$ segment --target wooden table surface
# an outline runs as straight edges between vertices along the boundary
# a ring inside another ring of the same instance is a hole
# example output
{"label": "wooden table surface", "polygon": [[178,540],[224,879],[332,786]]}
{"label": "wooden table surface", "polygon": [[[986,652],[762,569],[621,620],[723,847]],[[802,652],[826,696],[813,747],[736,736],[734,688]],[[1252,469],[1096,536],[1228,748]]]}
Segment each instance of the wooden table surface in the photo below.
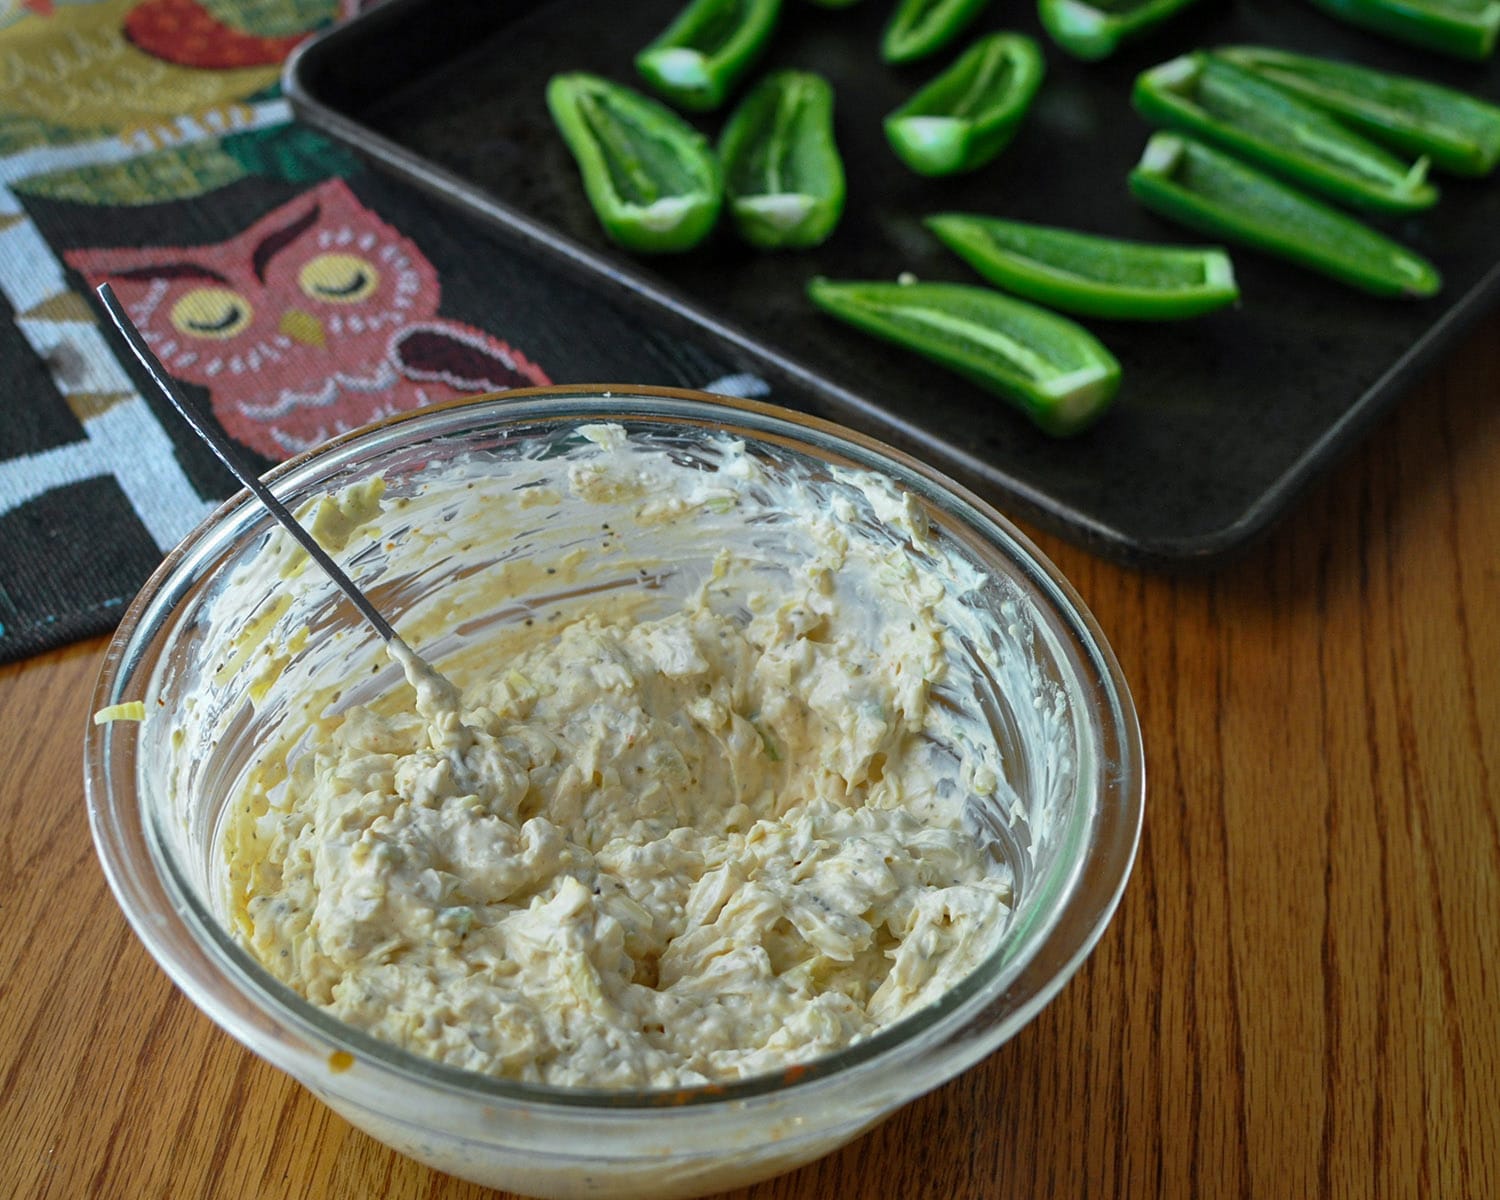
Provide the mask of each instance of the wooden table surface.
{"label": "wooden table surface", "polygon": [[[1037,539],[1080,589],[1121,660],[1141,714],[1147,758],[1147,813],[1139,860],[1117,916],[1083,970],[1026,1030],[984,1062],[825,1161],[736,1195],[746,1200],[1053,1197],[1500,1197],[1500,412],[1500,315],[1487,323],[1298,505],[1294,518],[1232,567],[1196,577],[1151,576],[1103,563],[1050,537]],[[179,995],[129,932],[99,870],[87,828],[80,779],[80,740],[103,643],[95,640],[0,671],[0,1197],[470,1197],[493,1194],[404,1160],[342,1122],[296,1084],[240,1048]]]}

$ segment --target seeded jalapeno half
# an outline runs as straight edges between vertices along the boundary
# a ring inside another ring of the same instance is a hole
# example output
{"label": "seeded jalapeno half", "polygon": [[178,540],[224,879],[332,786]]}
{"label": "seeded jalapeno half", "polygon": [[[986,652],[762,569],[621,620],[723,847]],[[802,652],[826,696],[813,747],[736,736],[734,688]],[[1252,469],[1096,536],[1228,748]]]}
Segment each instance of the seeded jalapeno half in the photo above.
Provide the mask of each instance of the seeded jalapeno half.
{"label": "seeded jalapeno half", "polygon": [[1256,46],[1233,46],[1216,49],[1213,54],[1252,72],[1324,110],[1373,139],[1408,154],[1428,157],[1436,168],[1459,176],[1488,175],[1500,160],[1500,107],[1462,92],[1419,79],[1334,60]]}
{"label": "seeded jalapeno half", "polygon": [[768,75],[749,92],[727,122],[719,146],[729,212],[739,233],[749,243],[765,249],[804,248],[819,244],[831,234],[844,211],[845,175],[833,130],[833,90],[824,78],[811,72],[787,70]]}
{"label": "seeded jalapeno half", "polygon": [[1133,105],[1149,120],[1203,138],[1294,182],[1337,200],[1375,211],[1405,213],[1432,207],[1438,192],[1426,179],[1426,160],[1404,161],[1321,110],[1274,84],[1215,56],[1199,52],[1184,55],[1142,73],[1134,83]]}
{"label": "seeded jalapeno half", "polygon": [[1196,0],[1038,0],[1038,17],[1055,44],[1072,56],[1087,61],[1101,60],[1113,54],[1121,44],[1147,35]]}
{"label": "seeded jalapeno half", "polygon": [[1129,176],[1129,189],[1147,208],[1197,231],[1239,242],[1380,296],[1419,298],[1437,293],[1442,282],[1433,264],[1348,214],[1307,195],[1228,154],[1181,135],[1160,132],[1150,139],[1139,163]]}
{"label": "seeded jalapeno half", "polygon": [[885,118],[884,129],[892,148],[908,167],[923,175],[936,176],[974,170],[993,159],[1012,140],[1041,83],[1044,71],[1042,52],[1034,40],[1021,34],[997,33],[980,38],[951,65]]}
{"label": "seeded jalapeno half", "polygon": [[882,58],[889,63],[905,63],[933,54],[948,45],[966,29],[985,6],[989,0],[902,0],[884,31],[881,47]]}
{"label": "seeded jalapeno half", "polygon": [[594,75],[576,72],[553,76],[547,87],[547,103],[554,119],[579,168],[586,194],[607,236],[625,248],[646,253],[683,251],[701,242],[715,224],[722,202],[722,184],[717,158],[706,139],[665,106],[632,89]]}
{"label": "seeded jalapeno half", "polygon": [[989,288],[941,282],[846,282],[815,278],[808,285],[808,295],[817,307],[861,330],[937,362],[1013,403],[1044,431],[1057,436],[1077,434],[1100,416],[1115,394],[1121,378],[1118,361],[1091,334],[1067,318]]}
{"label": "seeded jalapeno half", "polygon": [[1167,320],[1199,316],[1235,302],[1239,296],[1229,255],[1219,247],[1158,245],[976,214],[944,213],[928,217],[924,223],[948,247],[988,281],[1019,296],[1077,315],[1130,320]]}
{"label": "seeded jalapeno half", "polygon": [[764,51],[776,27],[782,0],[691,0],[669,26],[635,56],[636,68],[654,91],[685,110],[706,111],[719,107]]}
{"label": "seeded jalapeno half", "polygon": [[1315,6],[1348,23],[1394,39],[1455,57],[1477,61],[1489,58],[1493,52],[1500,27],[1500,0],[1310,0]]}

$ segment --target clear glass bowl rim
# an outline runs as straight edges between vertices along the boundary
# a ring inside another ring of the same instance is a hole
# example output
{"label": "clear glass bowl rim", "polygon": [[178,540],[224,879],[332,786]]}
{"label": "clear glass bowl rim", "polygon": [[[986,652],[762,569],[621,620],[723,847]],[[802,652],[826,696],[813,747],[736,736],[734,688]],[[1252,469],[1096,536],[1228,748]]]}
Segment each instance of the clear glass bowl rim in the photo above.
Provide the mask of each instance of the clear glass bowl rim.
{"label": "clear glass bowl rim", "polygon": [[[1004,1005],[1003,1016],[983,1037],[983,1051],[965,1054],[946,1079],[1020,1030],[1062,987],[1090,953],[1119,903],[1137,851],[1144,810],[1145,776],[1139,722],[1122,670],[1095,619],[1072,586],[1019,528],[962,485],[895,447],[825,419],[764,402],[672,388],[617,384],[574,384],[512,390],[465,397],[398,414],[337,437],[272,468],[264,478],[279,494],[324,460],[350,451],[351,444],[380,440],[414,422],[439,426],[464,409],[492,407],[496,421],[523,425],[560,419],[682,421],[714,428],[726,420],[824,459],[832,452],[862,468],[889,472],[1002,553],[1050,605],[1055,634],[1065,636],[1094,678],[1103,751],[1116,763],[1096,801],[1090,838],[1067,883],[1066,900],[1082,909],[1076,922],[1051,921],[1029,951],[994,969],[992,956],[938,1002],[840,1051],[778,1072],[731,1083],[662,1090],[568,1088],[490,1077],[426,1059],[354,1029],[309,1003],[269,974],[234,942],[157,844],[150,843],[152,863],[133,862],[121,832],[149,833],[151,821],[132,777],[122,781],[111,768],[110,740],[123,732],[118,722],[86,726],[83,764],[87,809],[96,850],[110,887],[136,934],[164,970],[201,1010],[239,1041],[285,1068],[266,1047],[265,1020],[343,1050],[407,1082],[478,1100],[577,1110],[683,1110],[777,1098],[840,1078],[857,1066],[883,1057],[905,1060],[948,1033],[946,1020],[988,992],[983,1008]],[[137,657],[174,610],[160,602],[179,576],[234,542],[225,531],[264,512],[245,489],[228,498],[172,550],[129,605],[106,651],[90,712],[124,700]],[[227,1008],[213,992],[226,983],[258,1010],[259,1024]],[[188,932],[197,954],[184,957],[163,930],[163,923]]]}

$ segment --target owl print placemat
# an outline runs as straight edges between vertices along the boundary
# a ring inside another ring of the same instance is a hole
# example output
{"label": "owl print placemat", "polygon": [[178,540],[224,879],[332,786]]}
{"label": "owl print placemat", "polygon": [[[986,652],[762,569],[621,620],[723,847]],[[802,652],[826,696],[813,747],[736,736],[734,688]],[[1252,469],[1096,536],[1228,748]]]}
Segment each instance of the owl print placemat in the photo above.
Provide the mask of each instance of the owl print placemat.
{"label": "owl print placemat", "polygon": [[764,396],[767,387],[724,351],[657,330],[402,184],[374,174],[338,147],[292,122],[276,85],[280,61],[303,36],[349,13],[352,0],[12,0],[0,9],[0,362],[8,386],[0,429],[0,662],[109,630],[163,554],[235,488],[227,474],[181,424],[105,326],[93,289],[109,281],[169,372],[263,468],[371,419],[458,395],[535,384],[619,380]]}

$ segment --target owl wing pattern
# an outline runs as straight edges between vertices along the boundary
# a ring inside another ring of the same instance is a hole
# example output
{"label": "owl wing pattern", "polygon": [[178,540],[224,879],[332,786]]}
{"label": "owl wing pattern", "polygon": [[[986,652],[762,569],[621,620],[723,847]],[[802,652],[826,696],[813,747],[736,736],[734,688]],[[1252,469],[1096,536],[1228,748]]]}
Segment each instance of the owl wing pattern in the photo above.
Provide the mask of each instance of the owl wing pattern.
{"label": "owl wing pattern", "polygon": [[418,382],[444,383],[459,392],[492,391],[545,384],[550,381],[542,370],[505,342],[453,321],[412,323],[393,338],[390,350],[393,363],[405,378]]}

